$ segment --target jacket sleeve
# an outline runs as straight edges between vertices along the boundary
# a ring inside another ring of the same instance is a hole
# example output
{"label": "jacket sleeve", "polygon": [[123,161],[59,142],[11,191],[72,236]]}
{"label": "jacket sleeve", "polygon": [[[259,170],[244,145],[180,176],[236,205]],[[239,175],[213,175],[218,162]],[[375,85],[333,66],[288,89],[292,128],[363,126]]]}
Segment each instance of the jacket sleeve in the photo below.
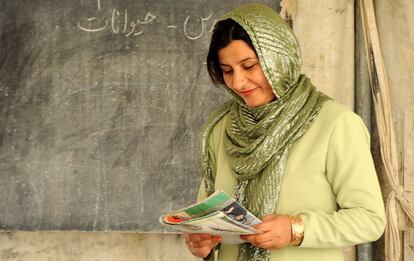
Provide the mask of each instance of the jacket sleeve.
{"label": "jacket sleeve", "polygon": [[370,150],[369,134],[361,119],[353,113],[345,111],[336,122],[330,134],[327,151],[326,162],[326,176],[336,197],[338,210],[331,213],[316,210],[299,212],[304,222],[304,239],[300,247],[319,248],[326,248],[353,245],[376,240],[381,236],[384,230],[386,221],[383,201],[375,169]]}

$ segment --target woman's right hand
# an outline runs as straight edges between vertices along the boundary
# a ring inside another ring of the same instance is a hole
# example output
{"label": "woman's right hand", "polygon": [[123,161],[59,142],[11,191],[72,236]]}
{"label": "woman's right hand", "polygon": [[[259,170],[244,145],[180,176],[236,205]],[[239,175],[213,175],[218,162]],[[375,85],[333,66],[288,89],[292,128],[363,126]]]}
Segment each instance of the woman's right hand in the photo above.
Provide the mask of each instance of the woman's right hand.
{"label": "woman's right hand", "polygon": [[197,257],[202,258],[207,257],[211,250],[223,239],[219,236],[214,236],[209,234],[201,233],[184,233],[185,238],[185,242],[188,248],[193,255]]}

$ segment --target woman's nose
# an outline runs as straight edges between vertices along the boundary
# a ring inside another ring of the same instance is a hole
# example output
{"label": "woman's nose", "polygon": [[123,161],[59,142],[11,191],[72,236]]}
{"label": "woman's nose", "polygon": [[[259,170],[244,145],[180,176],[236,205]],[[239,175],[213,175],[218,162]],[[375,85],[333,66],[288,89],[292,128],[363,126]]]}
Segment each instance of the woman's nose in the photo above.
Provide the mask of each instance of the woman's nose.
{"label": "woman's nose", "polygon": [[233,85],[232,87],[237,90],[242,90],[247,82],[247,78],[245,76],[242,72],[237,72],[235,71],[233,75]]}

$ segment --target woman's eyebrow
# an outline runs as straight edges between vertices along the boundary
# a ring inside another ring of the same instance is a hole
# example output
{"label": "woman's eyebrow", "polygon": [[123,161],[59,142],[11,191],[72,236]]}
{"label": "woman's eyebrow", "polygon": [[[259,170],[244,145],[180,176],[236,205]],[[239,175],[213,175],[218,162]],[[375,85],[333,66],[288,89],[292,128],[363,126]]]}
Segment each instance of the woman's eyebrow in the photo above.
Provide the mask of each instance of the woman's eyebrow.
{"label": "woman's eyebrow", "polygon": [[[258,60],[258,58],[254,57],[247,57],[243,59],[237,62],[237,63],[241,63],[249,60]],[[220,66],[229,66],[229,65],[222,63],[220,63]]]}
{"label": "woman's eyebrow", "polygon": [[256,60],[258,60],[258,58],[254,57],[247,57],[239,61],[239,63],[242,62],[253,59]]}

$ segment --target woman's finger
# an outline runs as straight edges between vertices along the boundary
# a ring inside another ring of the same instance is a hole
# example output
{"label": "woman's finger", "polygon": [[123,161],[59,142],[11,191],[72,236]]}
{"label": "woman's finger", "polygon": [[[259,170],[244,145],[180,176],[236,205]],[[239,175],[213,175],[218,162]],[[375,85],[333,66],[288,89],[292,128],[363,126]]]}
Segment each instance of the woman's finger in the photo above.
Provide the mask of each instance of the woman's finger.
{"label": "woman's finger", "polygon": [[260,244],[268,242],[271,242],[273,239],[273,234],[271,232],[267,232],[265,233],[259,234],[256,236],[254,242],[255,240],[256,244]]}
{"label": "woman's finger", "polygon": [[185,237],[185,241],[188,242],[194,242],[208,240],[212,238],[213,237],[209,234],[187,234]]}
{"label": "woman's finger", "polygon": [[212,248],[208,247],[205,247],[201,248],[190,248],[190,252],[194,255],[198,257],[203,258],[205,257],[211,252]]}
{"label": "woman's finger", "polygon": [[190,242],[190,246],[194,248],[200,248],[208,246],[211,246],[216,243],[212,240],[210,239],[208,240],[196,241],[192,241]]}

